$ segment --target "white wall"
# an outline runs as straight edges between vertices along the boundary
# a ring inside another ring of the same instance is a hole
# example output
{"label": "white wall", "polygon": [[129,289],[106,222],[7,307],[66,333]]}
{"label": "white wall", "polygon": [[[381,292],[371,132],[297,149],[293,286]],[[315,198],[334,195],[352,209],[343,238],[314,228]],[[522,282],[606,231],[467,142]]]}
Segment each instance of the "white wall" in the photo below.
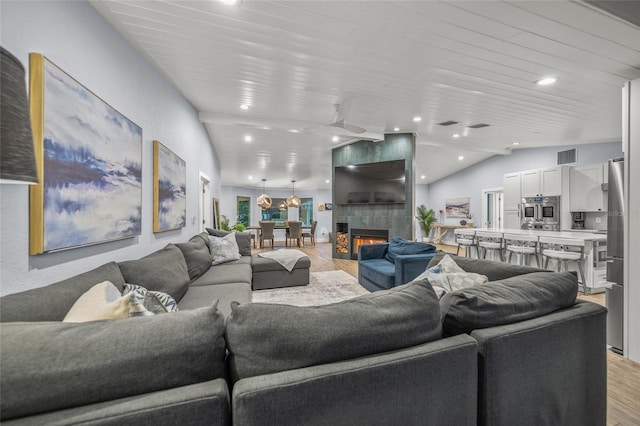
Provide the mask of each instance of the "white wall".
{"label": "white wall", "polygon": [[[139,237],[56,253],[28,256],[28,188],[23,185],[0,185],[0,293],[7,294],[45,285],[93,268],[108,262],[136,258],[156,250],[171,242],[184,241],[197,232],[198,202],[198,176],[201,171],[212,178],[211,192],[214,197],[220,193],[220,164],[205,128],[199,121],[196,109],[86,2],[70,1],[0,1],[0,22],[2,46],[12,53],[28,68],[28,53],[33,52],[42,54],[143,129],[143,194],[142,233]],[[187,162],[187,226],[181,230],[157,234],[152,233],[153,162],[152,157],[152,141],[156,138]]]}
{"label": "white wall", "polygon": [[[228,217],[231,224],[237,216],[236,196],[241,196],[250,197],[251,201],[250,212],[251,217],[250,222],[251,225],[257,225],[260,219],[261,210],[256,203],[259,196],[263,192],[262,188],[250,188],[226,185],[223,185],[221,190],[220,209],[221,213]],[[318,222],[316,232],[316,242],[327,242],[331,231],[332,221],[332,211],[319,211],[317,207],[319,203],[330,203],[332,199],[330,189],[296,189],[295,194],[302,198],[312,198],[314,206],[313,216]],[[267,188],[265,192],[273,198],[288,198],[291,194],[291,189],[271,189]],[[288,213],[289,220],[295,220],[298,216],[298,210],[289,208]],[[275,238],[278,240],[284,240],[284,230],[275,230]]]}

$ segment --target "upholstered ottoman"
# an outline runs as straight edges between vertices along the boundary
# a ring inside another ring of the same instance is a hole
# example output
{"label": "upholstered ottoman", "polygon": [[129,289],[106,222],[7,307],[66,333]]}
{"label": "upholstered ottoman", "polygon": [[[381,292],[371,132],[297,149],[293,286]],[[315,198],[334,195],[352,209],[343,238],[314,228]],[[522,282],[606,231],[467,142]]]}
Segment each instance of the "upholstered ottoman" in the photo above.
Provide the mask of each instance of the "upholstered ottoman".
{"label": "upholstered ottoman", "polygon": [[252,289],[256,290],[307,285],[310,277],[310,259],[306,256],[299,259],[298,260],[291,271],[289,271],[277,261],[254,254],[252,257]]}

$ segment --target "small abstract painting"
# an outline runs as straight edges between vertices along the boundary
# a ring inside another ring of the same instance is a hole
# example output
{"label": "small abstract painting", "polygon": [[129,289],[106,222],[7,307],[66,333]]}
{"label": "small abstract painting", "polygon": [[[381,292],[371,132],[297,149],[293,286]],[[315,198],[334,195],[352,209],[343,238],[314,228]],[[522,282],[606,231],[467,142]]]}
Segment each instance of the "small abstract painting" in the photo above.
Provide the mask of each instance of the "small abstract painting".
{"label": "small abstract painting", "polygon": [[30,254],[37,254],[132,237],[141,234],[142,186],[142,129],[40,54],[30,54],[31,111],[40,180],[40,184],[30,189]]}
{"label": "small abstract painting", "polygon": [[153,227],[154,232],[162,232],[181,228],[186,226],[186,165],[185,161],[175,154],[161,143],[157,140],[153,142],[154,164],[154,210]]}
{"label": "small abstract painting", "polygon": [[464,198],[455,198],[447,199],[445,202],[446,218],[466,218],[469,211],[469,200],[471,200],[468,197]]}

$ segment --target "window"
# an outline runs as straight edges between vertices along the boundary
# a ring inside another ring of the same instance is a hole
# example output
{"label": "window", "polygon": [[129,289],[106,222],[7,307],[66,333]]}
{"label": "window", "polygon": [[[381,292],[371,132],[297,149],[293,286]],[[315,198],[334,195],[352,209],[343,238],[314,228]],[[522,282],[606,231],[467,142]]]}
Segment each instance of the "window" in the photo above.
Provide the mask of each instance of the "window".
{"label": "window", "polygon": [[[262,210],[262,215],[261,220],[271,220],[275,221],[277,225],[282,225],[285,221],[289,220],[288,215],[288,208],[286,205],[286,198],[272,198],[272,205],[270,208]],[[311,222],[313,221],[313,198],[301,198],[301,205],[299,209],[299,220],[302,222],[303,226],[311,226]]]}
{"label": "window", "polygon": [[237,222],[244,224],[246,228],[249,226],[250,216],[250,198],[242,196],[237,196]]}
{"label": "window", "polygon": [[301,205],[299,209],[299,220],[302,222],[303,226],[311,226],[313,219],[313,198],[301,198]]}

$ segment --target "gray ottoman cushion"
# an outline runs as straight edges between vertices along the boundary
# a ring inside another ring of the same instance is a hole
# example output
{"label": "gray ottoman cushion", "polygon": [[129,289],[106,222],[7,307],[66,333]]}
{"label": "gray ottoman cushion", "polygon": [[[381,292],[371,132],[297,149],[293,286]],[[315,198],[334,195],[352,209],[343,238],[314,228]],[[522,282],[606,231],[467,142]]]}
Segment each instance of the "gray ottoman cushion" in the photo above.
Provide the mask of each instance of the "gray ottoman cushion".
{"label": "gray ottoman cushion", "polygon": [[0,368],[1,416],[2,420],[130,396],[212,380],[225,375],[224,319],[214,305],[209,308],[128,319],[86,322],[81,324],[48,322],[38,323],[0,323]]}
{"label": "gray ottoman cushion", "polygon": [[111,262],[89,271],[41,288],[34,289],[19,293],[8,295],[0,298],[0,316],[2,322],[17,321],[62,321],[78,298],[96,284],[107,280],[112,282],[117,288],[123,289],[125,282],[120,270],[115,262]]}
{"label": "gray ottoman cushion", "polygon": [[440,309],[436,295],[430,283],[425,279],[384,291],[373,293],[330,305],[307,307],[271,304],[253,303],[232,306],[232,313],[226,323],[226,335],[229,352],[229,368],[234,382],[242,378],[255,376],[360,357],[424,343],[441,338]]}
{"label": "gray ottoman cushion", "polygon": [[279,288],[293,286],[308,285],[310,277],[310,259],[306,256],[298,260],[291,271],[289,271],[279,263],[272,259],[262,257],[258,255],[253,255],[251,260],[252,264],[252,286],[253,290],[259,290],[273,288]]}

